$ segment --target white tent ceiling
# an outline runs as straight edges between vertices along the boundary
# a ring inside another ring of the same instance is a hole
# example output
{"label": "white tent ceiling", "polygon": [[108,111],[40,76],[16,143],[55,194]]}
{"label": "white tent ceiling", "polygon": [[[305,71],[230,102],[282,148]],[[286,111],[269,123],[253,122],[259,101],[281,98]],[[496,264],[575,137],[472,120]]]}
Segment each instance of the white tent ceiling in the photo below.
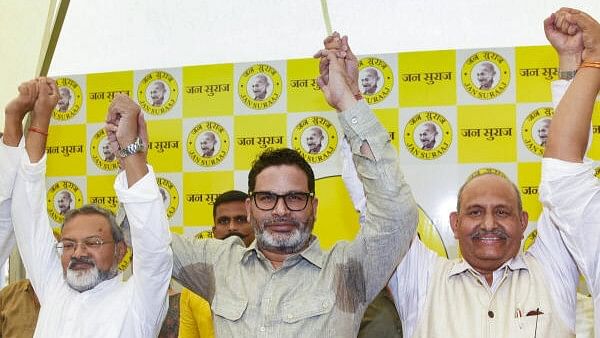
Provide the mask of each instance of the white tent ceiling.
{"label": "white tent ceiling", "polygon": [[[73,74],[130,69],[139,69],[202,64],[282,59],[308,57],[318,48],[326,32],[320,0],[236,0],[174,0],[170,1],[148,0],[106,0],[100,1],[72,0],[50,70],[50,74]],[[361,54],[402,51],[534,45],[546,44],[541,21],[564,4],[580,8],[600,19],[600,1],[511,0],[499,1],[459,0],[380,0],[376,1],[354,0],[327,0],[332,28],[349,35],[354,50]]]}
{"label": "white tent ceiling", "polygon": [[[50,75],[80,74],[121,70],[172,67],[190,65],[269,60],[309,57],[319,48],[326,31],[320,0],[209,0],[71,0],[63,27],[49,71]],[[563,5],[582,9],[600,19],[600,0],[555,0],[533,1],[514,0],[496,1],[464,0],[327,0],[332,28],[350,36],[351,45],[358,54],[424,50],[518,46],[546,44],[541,20]],[[0,40],[3,44],[0,54],[0,72],[5,76],[0,83],[0,105],[4,106],[13,95],[17,84],[36,75],[40,50],[44,48],[44,32],[48,12],[52,15],[59,0],[42,0],[30,1],[0,0]],[[0,129],[5,117],[0,113]]]}

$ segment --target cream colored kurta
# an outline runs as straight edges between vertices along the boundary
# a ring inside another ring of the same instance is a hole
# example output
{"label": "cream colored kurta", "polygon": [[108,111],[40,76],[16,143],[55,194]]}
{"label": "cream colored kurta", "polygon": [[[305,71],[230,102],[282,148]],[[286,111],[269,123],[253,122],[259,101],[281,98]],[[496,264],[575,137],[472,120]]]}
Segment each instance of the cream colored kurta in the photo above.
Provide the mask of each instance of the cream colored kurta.
{"label": "cream colored kurta", "polygon": [[425,315],[418,321],[414,337],[504,338],[509,337],[575,337],[574,333],[568,328],[554,309],[554,305],[547,288],[545,279],[539,265],[533,257],[517,256],[512,263],[517,267],[514,271],[506,264],[495,292],[485,286],[479,277],[469,268],[463,270],[458,262],[439,259],[431,279],[424,310]]}

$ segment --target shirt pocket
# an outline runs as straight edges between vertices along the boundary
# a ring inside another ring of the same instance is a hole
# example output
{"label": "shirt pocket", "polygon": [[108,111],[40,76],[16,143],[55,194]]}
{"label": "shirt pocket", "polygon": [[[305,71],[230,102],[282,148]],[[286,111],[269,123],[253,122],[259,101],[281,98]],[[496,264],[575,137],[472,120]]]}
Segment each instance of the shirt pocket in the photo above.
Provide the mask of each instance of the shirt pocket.
{"label": "shirt pocket", "polygon": [[248,304],[248,300],[239,297],[235,297],[231,295],[216,294],[213,300],[211,307],[212,310],[215,315],[219,316],[231,321],[235,321],[241,318],[246,309]]}
{"label": "shirt pocket", "polygon": [[335,305],[335,298],[333,292],[320,292],[318,293],[309,293],[286,302],[282,315],[282,320],[287,323],[293,323],[330,313]]}

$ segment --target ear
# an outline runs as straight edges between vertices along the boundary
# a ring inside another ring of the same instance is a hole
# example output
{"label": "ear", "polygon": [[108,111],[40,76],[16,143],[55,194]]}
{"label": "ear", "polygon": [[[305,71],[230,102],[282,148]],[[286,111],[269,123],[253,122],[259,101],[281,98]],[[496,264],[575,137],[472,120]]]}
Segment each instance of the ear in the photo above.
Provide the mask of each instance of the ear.
{"label": "ear", "polygon": [[118,262],[121,262],[127,251],[127,246],[125,242],[124,241],[120,241],[122,242],[117,243],[117,254]]}
{"label": "ear", "polygon": [[318,204],[318,199],[315,195],[312,200],[311,206],[313,210],[313,214],[316,221],[317,208]]}
{"label": "ear", "polygon": [[524,233],[528,225],[528,213],[525,211],[523,211],[522,210],[520,219],[521,223],[521,229],[522,233]]}
{"label": "ear", "polygon": [[459,218],[457,212],[452,212],[450,215],[450,223],[452,230],[454,234],[454,238],[457,239],[458,223]]}

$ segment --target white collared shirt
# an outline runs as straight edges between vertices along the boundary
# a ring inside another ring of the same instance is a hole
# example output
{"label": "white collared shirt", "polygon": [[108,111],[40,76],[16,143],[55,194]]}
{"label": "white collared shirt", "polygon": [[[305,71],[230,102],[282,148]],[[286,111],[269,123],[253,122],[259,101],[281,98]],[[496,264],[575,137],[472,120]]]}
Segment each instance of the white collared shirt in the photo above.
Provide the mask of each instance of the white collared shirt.
{"label": "white collared shirt", "polygon": [[80,293],[70,288],[64,280],[60,259],[55,249],[56,242],[51,231],[46,210],[46,196],[45,177],[46,155],[38,163],[32,164],[24,150],[14,163],[20,163],[13,193],[12,213],[17,241],[27,272],[41,304],[35,337],[104,337],[153,337],[157,335],[168,306],[167,290],[172,270],[172,255],[170,247],[170,233],[162,201],[153,171],[149,167],[149,173],[128,189],[125,171],[116,177],[115,188],[120,201],[124,204],[131,227],[133,247],[133,276],[126,282],[121,282],[121,275],[105,281],[88,291]]}

